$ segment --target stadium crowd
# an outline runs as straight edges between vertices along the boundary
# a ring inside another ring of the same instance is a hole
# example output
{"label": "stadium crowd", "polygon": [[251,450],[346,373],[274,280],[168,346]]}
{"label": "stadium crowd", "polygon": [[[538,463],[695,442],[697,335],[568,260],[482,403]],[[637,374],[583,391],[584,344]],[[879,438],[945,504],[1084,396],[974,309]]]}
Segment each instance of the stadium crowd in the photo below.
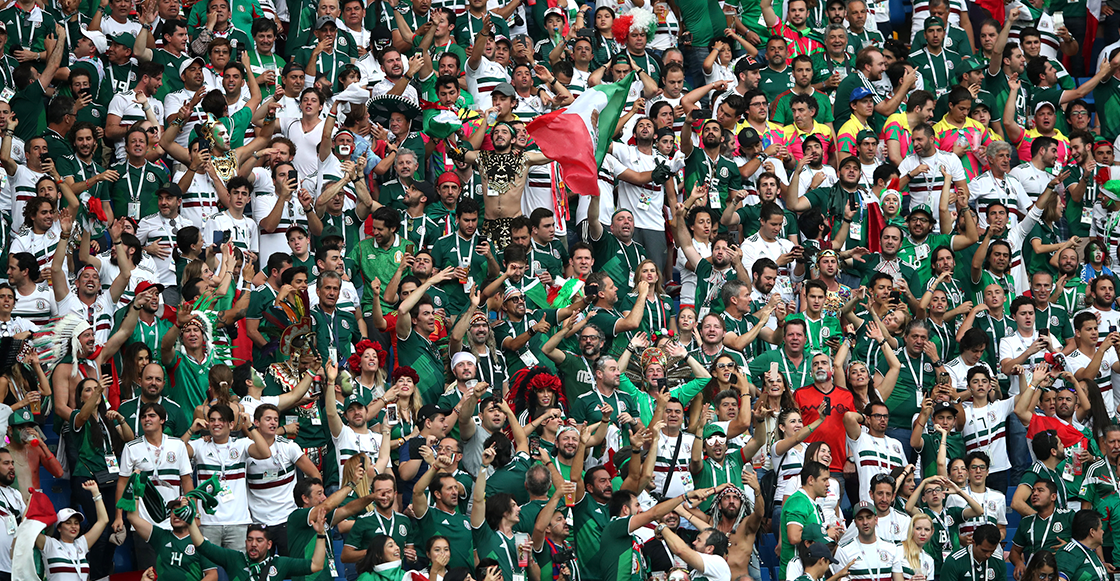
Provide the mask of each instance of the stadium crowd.
{"label": "stadium crowd", "polygon": [[1078,0],[146,0],[6,0],[0,13],[0,431],[0,581],[332,581],[1109,581],[1120,572],[1120,312],[1113,266],[1120,255],[1120,2]]}

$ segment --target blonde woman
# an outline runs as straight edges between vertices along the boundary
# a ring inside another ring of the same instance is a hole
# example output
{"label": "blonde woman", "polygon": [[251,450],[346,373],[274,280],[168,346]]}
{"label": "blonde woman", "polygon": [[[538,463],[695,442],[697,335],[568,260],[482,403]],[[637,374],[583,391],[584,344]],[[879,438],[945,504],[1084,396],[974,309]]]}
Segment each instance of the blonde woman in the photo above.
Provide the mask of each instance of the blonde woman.
{"label": "blonde woman", "polygon": [[929,515],[921,513],[913,516],[910,525],[908,535],[901,545],[897,546],[892,571],[892,581],[931,581],[934,577],[934,558],[923,549],[933,534],[933,521]]}
{"label": "blonde woman", "polygon": [[[653,332],[660,335],[665,330],[676,331],[676,322],[673,313],[673,300],[664,292],[661,272],[654,260],[646,259],[639,263],[634,271],[634,282],[646,281],[649,285],[644,313],[638,331],[648,333]],[[619,298],[617,308],[621,313],[633,309],[638,296],[636,292],[632,292]]]}
{"label": "blonde woman", "polygon": [[[347,483],[351,483],[354,485],[350,494],[344,502],[344,504],[356,499],[369,495],[372,477],[367,470],[369,463],[368,457],[363,453],[358,453],[351,457],[343,464],[342,473],[342,482]],[[374,510],[374,504],[370,503],[365,509],[365,514]]]}

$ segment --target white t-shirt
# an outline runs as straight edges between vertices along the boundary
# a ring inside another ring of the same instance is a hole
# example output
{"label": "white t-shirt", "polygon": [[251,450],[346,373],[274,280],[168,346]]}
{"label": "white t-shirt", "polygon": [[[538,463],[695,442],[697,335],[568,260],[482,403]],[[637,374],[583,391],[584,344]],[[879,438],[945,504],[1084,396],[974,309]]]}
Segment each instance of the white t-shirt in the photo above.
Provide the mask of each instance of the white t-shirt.
{"label": "white t-shirt", "polygon": [[0,572],[11,572],[11,553],[14,540],[14,532],[17,526],[17,517],[21,519],[26,510],[26,505],[19,490],[10,486],[0,486],[0,526]]}
{"label": "white t-shirt", "polygon": [[42,551],[42,556],[47,565],[46,572],[48,581],[87,581],[89,577],[89,566],[87,558],[89,548],[85,536],[78,536],[73,543],[64,543],[58,539],[51,537],[45,537],[45,541]]}
{"label": "white t-shirt", "polygon": [[824,165],[819,169],[814,169],[806,165],[798,176],[799,178],[799,185],[798,196],[802,197],[809,191],[811,183],[815,175],[822,172],[826,178],[816,187],[821,188],[828,188],[834,185],[838,182],[838,177],[834,168],[829,165]]}
{"label": "white t-shirt", "polygon": [[316,175],[319,168],[318,146],[323,137],[323,122],[321,118],[312,129],[306,133],[303,131],[300,118],[296,118],[282,125],[282,135],[295,143],[296,149],[292,163],[302,180]]}
{"label": "white t-shirt", "polygon": [[[998,355],[998,360],[1001,364],[1005,359],[1014,359],[1027,350],[1039,337],[1038,331],[1032,329],[1032,334],[1028,337],[1024,337],[1017,331],[1012,332],[1011,334],[1000,339]],[[1011,377],[1011,384],[1009,390],[1009,395],[1017,395],[1020,391],[1021,382],[1029,380],[1029,376],[1035,364],[1042,362],[1047,350],[1044,349],[1028,357],[1023,364],[1023,374]],[[1053,337],[1048,335],[1048,341],[1050,345],[1050,351],[1056,351],[1060,349]]]}
{"label": "white t-shirt", "polygon": [[876,539],[873,543],[865,544],[858,539],[846,544],[841,544],[835,554],[835,559],[840,563],[830,566],[834,574],[855,559],[848,577],[849,581],[875,581],[890,577],[894,565],[897,548],[892,542]]}
{"label": "white t-shirt", "polygon": [[[127,127],[133,123],[147,119],[146,115],[141,105],[135,101],[135,91],[128,91],[124,93],[119,93],[114,96],[107,107],[106,115],[116,115],[120,117],[122,126]],[[147,101],[151,107],[157,120],[165,119],[163,102],[150,96]],[[114,143],[116,159],[125,159],[125,139],[123,138]]]}
{"label": "white t-shirt", "polygon": [[[288,244],[286,234],[289,228],[296,225],[308,230],[307,218],[302,205],[293,194],[284,205],[279,222],[272,232],[259,231],[260,263],[265,265],[271,255],[277,253],[290,253],[291,249]],[[252,207],[253,216],[258,227],[260,223],[274,210],[279,198],[278,194],[258,193],[253,196]]]}
{"label": "white t-shirt", "polygon": [[721,556],[701,553],[699,555],[702,561],[702,570],[692,570],[690,573],[690,578],[695,579],[705,579],[708,581],[731,581],[731,573],[730,568],[725,558]]}
{"label": "white t-shirt", "polygon": [[1020,183],[1032,203],[1037,200],[1054,176],[1045,170],[1041,170],[1028,161],[1017,166],[1010,171],[1009,175],[1015,177]]}
{"label": "white t-shirt", "polygon": [[1013,227],[1019,222],[1019,216],[1027,212],[1033,203],[1032,199],[1027,194],[1019,180],[1010,174],[1005,175],[1003,180],[996,179],[989,171],[980,175],[969,183],[970,200],[976,203],[979,220],[979,227],[986,229],[988,225],[987,218],[987,208],[998,201],[1008,208],[1008,227]]}
{"label": "white t-shirt", "polygon": [[203,242],[208,243],[213,241],[214,232],[230,231],[230,240],[233,246],[259,254],[259,243],[258,226],[256,221],[248,217],[235,218],[226,210],[213,215],[206,221]]}
{"label": "white t-shirt", "polygon": [[[785,238],[779,237],[772,242],[764,240],[760,232],[747,238],[742,245],[743,253],[742,263],[748,273],[752,272],[753,263],[760,258],[770,258],[776,262],[781,255],[791,252],[794,246],[793,242]],[[778,265],[778,275],[772,292],[778,292],[786,302],[794,302],[793,282],[791,265],[795,263],[790,263],[785,265]]]}
{"label": "white t-shirt", "polygon": [[[959,158],[955,157],[951,153],[938,150],[932,156],[924,157],[914,153],[906,156],[899,165],[899,171],[901,175],[906,175],[923,164],[927,165],[928,170],[910,179],[909,188],[911,198],[910,203],[911,210],[921,205],[928,204],[936,214],[941,194],[944,178],[941,172],[942,167],[946,168],[952,182],[965,181],[967,178]],[[937,219],[933,225],[937,233]]]}
{"label": "white t-shirt", "polygon": [[906,457],[900,442],[888,436],[878,437],[871,436],[865,427],[857,439],[846,437],[850,455],[855,458],[860,486],[860,500],[871,502],[870,485],[873,476],[880,473],[887,473],[906,464]]}
{"label": "white t-shirt", "polygon": [[1009,469],[1011,465],[1007,454],[1006,431],[1008,421],[1019,421],[1017,417],[1010,417],[1014,409],[1015,399],[1009,398],[989,403],[981,408],[974,408],[973,402],[964,402],[962,406],[965,414],[965,422],[962,433],[967,453],[978,450],[986,453],[989,457],[989,471],[994,473]]}
{"label": "white t-shirt", "polygon": [[142,245],[146,245],[156,241],[162,249],[167,250],[169,254],[167,258],[160,258],[154,255],[148,255],[155,263],[156,267],[155,272],[160,283],[168,287],[177,285],[175,266],[171,252],[175,246],[177,231],[186,225],[182,216],[169,219],[163,217],[159,212],[141,219],[137,227],[136,234]]}
{"label": "white t-shirt", "polygon": [[[902,574],[904,581],[908,581],[912,576],[905,573],[903,568],[912,569],[911,565],[907,559],[905,549],[900,545],[895,546],[894,561],[892,567],[892,573]],[[933,579],[935,574],[935,563],[933,557],[923,550],[918,552],[920,566],[920,570],[913,573],[923,575],[928,579]]]}
{"label": "white t-shirt", "polygon": [[[1112,367],[1118,360],[1115,348],[1108,348],[1105,352],[1100,366],[1093,374],[1093,381],[1098,389],[1109,416],[1115,418],[1117,413],[1113,387],[1120,374],[1113,372]],[[1071,353],[1066,355],[1067,369],[1075,374],[1080,370],[1088,366],[1092,361],[1093,356],[1084,354],[1080,349],[1076,349]]]}
{"label": "white t-shirt", "polygon": [[[657,460],[653,479],[654,490],[659,494],[665,489],[665,479],[669,474],[672,478],[665,495],[666,499],[688,493],[695,488],[691,473],[688,469],[692,452],[692,448],[696,443],[696,437],[682,429],[678,437],[671,437],[662,433],[658,440]],[[676,457],[677,461],[675,466],[669,465],[674,455],[678,440],[680,440],[680,450]]]}
{"label": "white t-shirt", "polygon": [[[638,185],[620,179],[616,180],[619,205],[630,210],[634,216],[636,228],[658,231],[664,231],[666,226],[664,214],[664,187],[649,183]],[[616,144],[613,149],[613,153],[621,165],[636,172],[652,171],[656,166],[656,155],[643,153],[635,146]]]}

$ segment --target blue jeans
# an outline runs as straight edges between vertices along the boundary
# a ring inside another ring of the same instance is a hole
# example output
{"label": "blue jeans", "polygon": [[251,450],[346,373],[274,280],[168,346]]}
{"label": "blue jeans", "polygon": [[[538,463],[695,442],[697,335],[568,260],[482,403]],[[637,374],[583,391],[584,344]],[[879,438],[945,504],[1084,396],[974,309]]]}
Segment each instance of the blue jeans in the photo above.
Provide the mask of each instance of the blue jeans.
{"label": "blue jeans", "polygon": [[1022,476],[1032,463],[1027,436],[1027,428],[1013,415],[1008,417],[1006,435],[1008,457],[1012,465],[1007,482],[1007,486],[1017,486]]}

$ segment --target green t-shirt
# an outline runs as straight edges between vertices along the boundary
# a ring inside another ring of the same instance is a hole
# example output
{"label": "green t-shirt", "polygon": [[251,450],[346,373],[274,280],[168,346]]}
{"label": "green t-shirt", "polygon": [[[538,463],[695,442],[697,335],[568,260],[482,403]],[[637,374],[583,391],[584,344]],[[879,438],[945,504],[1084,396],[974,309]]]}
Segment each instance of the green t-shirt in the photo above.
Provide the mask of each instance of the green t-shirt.
{"label": "green t-shirt", "polygon": [[208,348],[206,358],[200,362],[180,352],[176,357],[176,363],[171,367],[176,387],[167,396],[191,410],[192,416],[195,408],[206,401],[206,396],[209,385],[208,374],[210,368],[222,362],[215,356],[214,348]]}
{"label": "green t-shirt", "polygon": [[[921,458],[922,474],[937,474],[937,458],[942,438],[940,433],[922,433],[923,446],[921,450]],[[967,455],[963,437],[959,432],[954,431],[949,434],[946,444],[946,458],[963,458]]]}
{"label": "green t-shirt", "polygon": [[596,578],[602,581],[637,581],[643,578],[643,572],[647,569],[641,551],[636,549],[637,545],[629,529],[631,517],[616,517],[611,519],[603,529],[600,540],[600,550],[595,560],[599,574]]}
{"label": "green t-shirt", "polygon": [[155,192],[169,182],[166,171],[161,167],[146,161],[142,167],[135,167],[126,161],[112,167],[121,177],[111,186],[110,199],[115,216],[129,216],[137,220],[158,212],[158,202]]}
{"label": "green t-shirt", "polygon": [[924,547],[926,553],[933,557],[935,565],[935,570],[939,570],[943,567],[945,556],[960,548],[959,533],[960,524],[964,522],[963,507],[944,507],[940,514],[935,513],[927,507],[923,507],[922,512],[931,517],[933,524],[933,532],[931,537]]}
{"label": "green t-shirt", "polygon": [[[436,269],[442,269],[450,266],[459,267],[461,261],[470,265],[469,278],[473,280],[475,286],[483,284],[488,268],[488,261],[486,257],[475,250],[477,245],[483,241],[482,236],[477,232],[468,239],[458,232],[439,238],[432,247],[432,256],[433,264]],[[448,298],[449,303],[447,310],[449,314],[457,315],[465,310],[469,300],[464,290],[465,285],[454,279],[441,285]]]}
{"label": "green t-shirt", "polygon": [[833,337],[841,338],[842,334],[838,318],[826,315],[822,315],[820,319],[816,320],[809,319],[805,312],[790,315],[786,320],[801,320],[805,322],[807,339],[806,349],[807,353],[831,352],[825,341]]}
{"label": "green t-shirt", "polygon": [[330,348],[334,347],[336,354],[335,362],[345,362],[350,356],[353,351],[353,347],[362,339],[354,314],[336,308],[332,316],[323,311],[320,304],[310,310],[313,326],[317,339],[317,343],[320,355],[324,361],[329,359]]}
{"label": "green t-shirt", "polygon": [[[80,428],[76,425],[77,416],[81,413],[79,409],[74,409],[71,414],[69,421],[72,434],[77,445],[78,461],[73,470],[74,476],[92,478],[96,473],[107,471],[106,456],[116,456],[112,450],[111,435],[108,430],[114,429],[106,422],[92,414]],[[94,433],[99,431],[99,435]]]}
{"label": "green t-shirt", "polygon": [[794,85],[792,74],[794,69],[788,65],[780,71],[775,71],[769,67],[764,68],[760,72],[761,77],[757,88],[763,92],[768,102],[773,102],[783,93],[791,89]]}
{"label": "green t-shirt", "polygon": [[[395,273],[405,254],[415,251],[415,244],[398,235],[390,247],[383,249],[379,247],[373,237],[367,238],[357,243],[348,254],[348,258],[355,263],[356,267],[355,271],[360,281],[355,280],[355,284],[363,289],[361,301],[361,309],[364,316],[369,316],[372,312],[373,292],[364,292],[375,278],[381,281],[383,290]],[[382,294],[381,303],[383,314],[393,310],[394,305],[386,302]]]}
{"label": "green t-shirt", "polygon": [[[198,548],[202,556],[219,566],[225,571],[231,581],[281,581],[287,579],[294,579],[298,576],[311,574],[311,560],[278,556],[271,556],[258,563],[250,563],[242,552],[221,547],[207,541]],[[293,546],[289,536],[289,547]],[[312,554],[314,545],[312,542]]]}
{"label": "green t-shirt", "polygon": [[705,309],[712,313],[720,314],[725,310],[722,300],[721,289],[727,281],[736,279],[736,274],[733,267],[729,266],[722,270],[716,270],[713,264],[706,258],[702,258],[696,266],[695,271],[697,279],[696,284],[696,292],[693,305],[697,308],[698,313]]}
{"label": "green t-shirt", "polygon": [[624,244],[608,229],[604,228],[598,240],[591,239],[595,269],[606,272],[619,288],[619,296],[623,295],[633,287],[634,272],[637,267],[647,257],[644,247],[634,239],[628,244]]}
{"label": "green t-shirt", "polygon": [[[32,138],[43,134],[46,129],[46,121],[45,114],[46,108],[45,93],[41,82],[31,82],[25,87],[17,91],[9,102],[12,116],[20,121],[14,131],[16,136],[28,144]],[[10,45],[15,34],[9,37]],[[19,10],[17,6],[8,10]],[[0,20],[2,20],[3,12],[0,12]]]}
{"label": "green t-shirt", "polygon": [[770,368],[771,363],[777,363],[779,372],[783,375],[791,389],[795,390],[813,383],[813,378],[811,366],[811,356],[803,355],[801,364],[794,364],[787,357],[784,349],[773,349],[765,352],[754,358],[748,365],[748,370],[751,380],[757,385],[763,385],[762,377]]}
{"label": "green t-shirt", "polygon": [[373,511],[356,517],[350,531],[345,537],[345,545],[361,550],[365,550],[375,535],[385,534],[391,537],[402,549],[407,545],[415,544],[415,526],[412,520],[408,516],[395,512],[388,519],[377,512]]}
{"label": "green t-shirt", "polygon": [[501,492],[512,494],[520,506],[529,502],[529,495],[525,487],[525,475],[534,462],[526,452],[516,452],[508,464],[498,469],[487,479],[486,488],[486,496],[490,497]]}
{"label": "green t-shirt", "polygon": [[556,366],[560,377],[566,398],[570,402],[574,402],[582,395],[590,392],[594,387],[595,383],[593,366],[584,356],[564,350],[565,360]]}
{"label": "green t-shirt", "polygon": [[[1053,552],[1056,544],[1060,543],[1064,544],[1071,541],[1072,524],[1075,511],[1069,509],[1055,507],[1053,513],[1050,518],[1042,518],[1035,514],[1023,518],[1020,523],[1013,538],[1013,544],[1022,548],[1024,559],[1029,559],[1031,555],[1044,549]],[[1090,480],[1087,475],[1086,481]]]}
{"label": "green t-shirt", "polygon": [[518,556],[518,549],[514,541],[514,536],[506,537],[504,533],[492,529],[487,522],[483,522],[480,526],[471,530],[478,558],[483,559],[488,558],[496,560],[502,571],[502,579],[514,579],[513,575],[526,575],[526,567],[519,567]]}
{"label": "green t-shirt", "polygon": [[156,552],[156,571],[157,577],[166,581],[195,581],[201,579],[204,572],[217,566],[193,546],[189,533],[184,537],[180,538],[168,530],[153,526],[147,542]]}

